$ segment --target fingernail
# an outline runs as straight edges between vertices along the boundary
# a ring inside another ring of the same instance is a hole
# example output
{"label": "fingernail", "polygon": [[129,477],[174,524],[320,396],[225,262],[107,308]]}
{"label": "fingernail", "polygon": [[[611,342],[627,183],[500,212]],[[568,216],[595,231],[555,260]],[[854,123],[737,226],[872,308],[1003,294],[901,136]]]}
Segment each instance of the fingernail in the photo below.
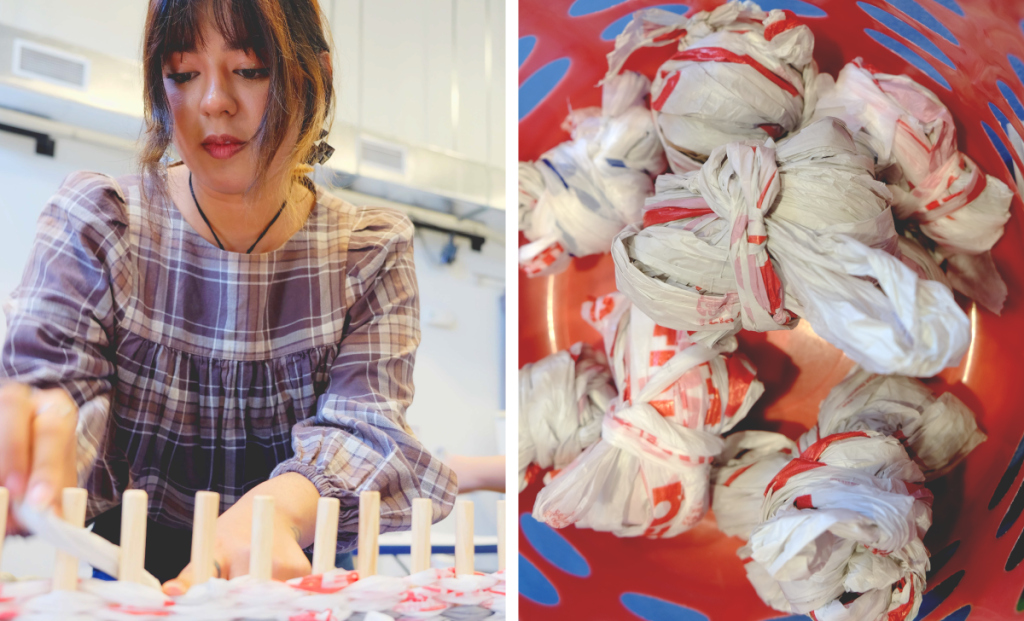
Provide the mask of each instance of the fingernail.
{"label": "fingernail", "polygon": [[26,498],[26,502],[31,506],[38,509],[44,509],[52,498],[51,486],[47,483],[43,482],[36,482],[30,489]]}
{"label": "fingernail", "polygon": [[184,592],[183,586],[180,582],[174,581],[170,581],[165,583],[163,589],[165,594],[172,596],[182,595]]}

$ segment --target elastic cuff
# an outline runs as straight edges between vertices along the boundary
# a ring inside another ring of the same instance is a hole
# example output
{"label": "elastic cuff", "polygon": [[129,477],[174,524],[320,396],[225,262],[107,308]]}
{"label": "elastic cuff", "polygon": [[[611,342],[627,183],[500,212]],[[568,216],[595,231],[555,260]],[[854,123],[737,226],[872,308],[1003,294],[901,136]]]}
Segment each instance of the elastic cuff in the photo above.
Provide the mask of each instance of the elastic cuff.
{"label": "elastic cuff", "polygon": [[318,469],[310,465],[299,462],[295,460],[286,460],[278,465],[271,473],[270,478],[274,478],[283,474],[291,472],[297,473],[307,478],[316,488],[321,497],[329,497],[333,495],[330,492],[334,489],[325,475]]}

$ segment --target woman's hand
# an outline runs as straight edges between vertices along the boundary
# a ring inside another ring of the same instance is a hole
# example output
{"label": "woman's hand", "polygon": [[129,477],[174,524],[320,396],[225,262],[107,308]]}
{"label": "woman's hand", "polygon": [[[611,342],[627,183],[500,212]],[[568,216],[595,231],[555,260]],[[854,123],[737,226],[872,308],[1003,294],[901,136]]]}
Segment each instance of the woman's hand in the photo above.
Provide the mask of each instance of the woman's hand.
{"label": "woman's hand", "polygon": [[[36,390],[24,384],[11,382],[0,386],[0,484],[9,490],[12,503],[26,501],[38,508],[55,507],[58,512],[62,488],[76,486],[76,431],[78,415],[77,405],[63,389]],[[7,534],[24,534],[12,513],[7,520]]]}
{"label": "woman's hand", "polygon": [[[249,574],[253,496],[268,495],[275,497],[272,555],[273,559],[272,576],[276,581],[309,575],[312,566],[303,549],[312,543],[319,493],[309,480],[300,475],[288,473],[267,481],[254,488],[217,519],[214,576],[227,579]],[[165,594],[173,596],[183,594],[191,587],[192,568],[190,563],[177,578],[164,583],[163,588]]]}

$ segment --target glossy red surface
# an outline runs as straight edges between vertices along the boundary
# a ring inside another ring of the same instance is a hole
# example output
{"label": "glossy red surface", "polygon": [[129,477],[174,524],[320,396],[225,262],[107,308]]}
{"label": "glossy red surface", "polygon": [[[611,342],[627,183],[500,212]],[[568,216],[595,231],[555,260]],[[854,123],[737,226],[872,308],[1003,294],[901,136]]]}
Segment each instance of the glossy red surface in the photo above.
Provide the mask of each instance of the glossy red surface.
{"label": "glossy red surface", "polygon": [[[1020,475],[993,510],[988,503],[1024,432],[1022,357],[1024,350],[1024,224],[1020,197],[1014,199],[1011,219],[993,254],[1010,293],[1001,317],[964,303],[972,318],[973,342],[962,363],[927,381],[939,392],[950,390],[972,407],[989,439],[948,477],[931,486],[936,493],[935,523],[925,542],[933,553],[959,539],[957,554],[929,581],[929,588],[961,570],[967,570],[957,589],[927,618],[938,620],[970,603],[972,621],[1015,618],[1024,583],[1024,564],[1008,572],[1003,567],[1024,526],[1020,519],[998,540],[996,531],[1021,483]],[[835,75],[845,62],[860,56],[883,72],[908,74],[935,92],[956,118],[960,148],[988,173],[1015,187],[1014,180],[979,123],[983,120],[1009,144],[988,102],[996,104],[1024,136],[1024,128],[997,88],[1000,79],[1024,100],[1024,86],[1011,67],[1006,54],[1024,58],[1024,2],[1005,0],[958,0],[967,17],[960,17],[934,0],[917,0],[952,32],[961,45],[954,45],[881,0],[867,2],[912,23],[950,58],[958,70],[932,63],[951,86],[951,92],[865,34],[866,27],[892,36],[929,60],[928,54],[873,19],[852,0],[809,0],[829,14],[822,18],[800,17],[816,34],[815,57],[821,69]],[[722,535],[709,515],[699,527],[672,540],[619,539],[607,534],[570,528],[560,531],[588,561],[592,573],[586,578],[576,578],[552,566],[520,535],[520,551],[555,585],[561,599],[557,606],[544,606],[520,597],[520,618],[530,621],[553,619],[637,619],[620,602],[622,592],[639,592],[690,607],[717,621],[757,621],[785,616],[764,606],[748,583],[735,551],[742,542]],[[665,0],[634,0],[578,18],[567,15],[573,0],[520,0],[519,36],[537,36],[536,46],[520,68],[520,84],[547,62],[567,56],[573,60],[564,79],[535,110],[520,122],[520,160],[531,160],[568,137],[559,127],[570,105],[574,108],[601,104],[597,82],[603,77],[612,42],[599,39],[607,25],[642,7],[663,4]],[[852,365],[849,360],[805,326],[791,332],[742,333],[741,346],[757,366],[767,391],[741,428],[770,429],[795,437],[813,423],[819,402]],[[581,302],[615,290],[611,257],[605,255],[575,260],[567,271],[551,278],[529,279],[520,273],[520,365],[531,362],[580,340],[599,344],[600,338],[580,317]],[[666,48],[638,53],[626,66],[649,75],[673,52]],[[529,513],[539,487],[534,485],[519,496],[519,513]],[[690,12],[713,8],[719,0],[689,0]]]}

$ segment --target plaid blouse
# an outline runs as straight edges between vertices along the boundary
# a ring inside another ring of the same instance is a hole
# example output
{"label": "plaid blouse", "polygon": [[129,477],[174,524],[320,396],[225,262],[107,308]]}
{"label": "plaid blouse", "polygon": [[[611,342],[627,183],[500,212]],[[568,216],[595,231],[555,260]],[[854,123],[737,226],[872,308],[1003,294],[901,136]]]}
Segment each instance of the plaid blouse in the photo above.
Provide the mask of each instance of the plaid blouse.
{"label": "plaid blouse", "polygon": [[9,327],[2,355],[2,375],[37,387],[63,387],[78,404],[78,481],[90,491],[89,517],[116,506],[126,488],[147,491],[151,518],[170,527],[191,528],[195,491],[219,491],[223,511],[260,482],[289,471],[305,475],[323,495],[341,499],[339,551],[356,547],[359,493],[366,490],[380,490],[382,532],[410,527],[412,499],[431,498],[435,522],[450,513],[457,489],[455,474],[422,446],[405,422],[405,411],[413,396],[413,363],[420,336],[411,224],[403,215],[387,209],[357,208],[316,187],[316,204],[303,228],[277,251],[255,255],[227,252],[208,243],[166,202],[143,203],[139,178],[81,172],[70,175],[42,212],[31,256],[22,280],[5,307]]}

